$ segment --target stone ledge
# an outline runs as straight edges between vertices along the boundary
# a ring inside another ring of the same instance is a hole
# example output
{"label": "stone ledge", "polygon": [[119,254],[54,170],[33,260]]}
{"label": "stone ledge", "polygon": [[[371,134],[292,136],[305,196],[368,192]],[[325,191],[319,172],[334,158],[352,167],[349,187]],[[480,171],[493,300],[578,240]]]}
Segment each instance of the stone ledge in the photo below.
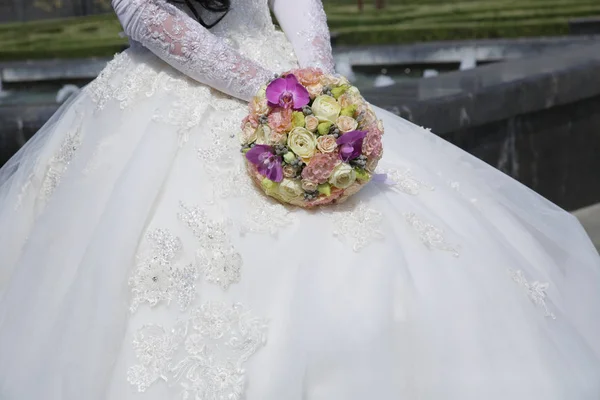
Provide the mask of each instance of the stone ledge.
{"label": "stone ledge", "polygon": [[583,226],[590,237],[596,247],[600,252],[600,203],[575,211],[574,214],[579,220]]}
{"label": "stone ledge", "polygon": [[374,103],[418,124],[433,129],[438,135],[505,119],[511,116],[538,111],[592,97],[600,94],[600,41],[557,53],[489,65],[466,71],[453,72],[429,78],[403,82],[388,87],[367,90],[363,91],[364,96]]}

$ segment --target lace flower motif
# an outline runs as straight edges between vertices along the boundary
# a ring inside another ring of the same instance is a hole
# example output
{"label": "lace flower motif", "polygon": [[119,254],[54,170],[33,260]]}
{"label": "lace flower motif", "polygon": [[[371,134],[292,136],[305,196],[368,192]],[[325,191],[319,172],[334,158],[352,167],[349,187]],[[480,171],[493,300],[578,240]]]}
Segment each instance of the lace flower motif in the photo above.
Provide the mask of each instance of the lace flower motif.
{"label": "lace flower motif", "polygon": [[197,260],[200,270],[208,282],[217,284],[225,290],[232,284],[240,281],[241,269],[243,263],[241,255],[234,248],[230,240],[227,232],[229,223],[210,219],[202,209],[198,207],[191,207],[181,202],[180,207],[182,211],[178,215],[179,219],[189,228],[198,240],[199,246],[197,253]]}
{"label": "lace flower motif", "polygon": [[549,317],[552,319],[556,319],[555,314],[550,311],[546,303],[547,292],[546,292],[549,287],[549,283],[544,283],[537,281],[530,283],[526,279],[522,270],[509,270],[509,272],[514,282],[515,282],[525,289],[530,300],[544,311],[544,316]]}
{"label": "lace flower motif", "polygon": [[352,248],[356,253],[374,241],[379,240],[383,240],[384,236],[381,227],[383,217],[380,212],[370,208],[363,202],[357,203],[345,203],[338,205],[331,211],[325,213],[332,218],[332,222],[334,226],[334,236],[351,239],[354,242]]}
{"label": "lace flower motif", "polygon": [[196,290],[196,284],[199,274],[198,268],[191,264],[183,267],[177,264],[178,259],[182,248],[180,239],[163,229],[157,229],[147,233],[146,239],[149,244],[149,249],[139,254],[135,272],[129,280],[129,284],[133,297],[130,309],[134,313],[140,304],[148,303],[152,308],[162,302],[170,303],[175,297],[183,311],[194,301]]}
{"label": "lace flower motif", "polygon": [[265,345],[267,337],[267,326],[265,320],[255,317],[241,303],[228,306],[219,302],[209,302],[192,311],[188,318],[180,321],[169,331],[158,325],[148,325],[141,328],[134,337],[133,347],[139,363],[128,369],[128,382],[136,387],[142,393],[152,385],[160,381],[178,383],[181,389],[181,399],[224,400],[242,400],[245,387],[245,373],[243,367],[246,361],[259,349]]}
{"label": "lace flower motif", "polygon": [[407,222],[418,234],[422,242],[431,250],[435,249],[450,252],[455,257],[459,257],[459,246],[448,243],[445,238],[445,234],[443,230],[421,220],[413,213],[408,213],[404,215]]}

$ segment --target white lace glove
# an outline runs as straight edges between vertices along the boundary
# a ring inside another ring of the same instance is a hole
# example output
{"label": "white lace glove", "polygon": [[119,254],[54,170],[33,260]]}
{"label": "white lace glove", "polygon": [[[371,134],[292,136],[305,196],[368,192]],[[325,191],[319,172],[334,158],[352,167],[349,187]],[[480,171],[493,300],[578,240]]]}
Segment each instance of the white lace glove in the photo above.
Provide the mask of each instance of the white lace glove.
{"label": "white lace glove", "polygon": [[318,67],[327,73],[334,73],[334,63],[327,20],[321,0],[270,0],[271,7],[281,27],[292,44],[301,67]]}
{"label": "white lace glove", "polygon": [[182,11],[163,0],[112,0],[113,7],[128,37],[140,43],[175,68],[198,81],[237,98],[248,101],[254,96],[260,87],[275,75],[230,47]]}

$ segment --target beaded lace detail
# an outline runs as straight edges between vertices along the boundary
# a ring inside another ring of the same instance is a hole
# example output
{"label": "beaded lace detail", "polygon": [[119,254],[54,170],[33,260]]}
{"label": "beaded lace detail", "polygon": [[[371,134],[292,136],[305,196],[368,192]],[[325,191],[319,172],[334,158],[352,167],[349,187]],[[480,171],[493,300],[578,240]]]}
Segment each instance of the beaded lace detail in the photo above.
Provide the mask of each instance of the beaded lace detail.
{"label": "beaded lace detail", "polygon": [[515,282],[525,289],[530,300],[544,311],[544,316],[548,317],[552,319],[556,319],[555,314],[550,311],[546,303],[547,292],[546,292],[549,287],[549,283],[544,283],[536,281],[529,283],[522,270],[509,270],[510,275]]}
{"label": "beaded lace detail", "polygon": [[267,326],[265,320],[253,316],[247,308],[240,304],[229,306],[219,302],[209,302],[196,309],[192,310],[187,318],[176,323],[172,329],[166,329],[159,325],[145,325],[134,336],[133,347],[139,363],[128,369],[128,382],[137,387],[138,391],[143,392],[157,382],[163,381],[180,386],[180,399],[225,400],[238,400],[243,398],[245,386],[245,377],[244,364],[259,349],[265,345],[267,336]]}
{"label": "beaded lace detail", "polygon": [[73,128],[66,133],[59,148],[49,162],[47,171],[42,183],[41,198],[47,201],[52,195],[60,183],[62,177],[74,157],[82,142],[82,135],[81,133],[83,116],[79,113],[76,117]]}
{"label": "beaded lace detail", "polygon": [[196,284],[199,274],[198,268],[193,264],[183,266],[178,263],[182,250],[182,245],[180,239],[164,229],[157,229],[149,232],[146,236],[148,247],[138,255],[138,260],[136,269],[129,281],[133,297],[130,309],[134,313],[140,304],[148,303],[152,308],[161,302],[169,304],[174,297],[178,300],[181,309],[185,310],[194,300],[196,293]]}
{"label": "beaded lace detail", "polygon": [[198,207],[191,207],[181,202],[180,206],[182,210],[178,215],[179,219],[191,230],[198,241],[199,245],[196,256],[199,267],[208,282],[217,284],[226,290],[231,284],[240,282],[241,268],[243,263],[241,255],[236,251],[229,239],[228,231],[229,221],[216,221],[209,218],[203,210]]}
{"label": "beaded lace detail", "polygon": [[411,195],[419,195],[423,190],[434,191],[434,187],[420,180],[413,175],[411,170],[407,169],[402,171],[397,169],[388,169],[380,171],[380,173],[385,173],[387,177],[393,184],[394,188],[404,193]]}
{"label": "beaded lace detail", "polygon": [[363,202],[353,203],[346,203],[336,206],[332,211],[325,213],[331,217],[334,228],[334,236],[350,239],[353,242],[352,247],[356,253],[375,240],[384,240],[384,235],[381,229],[381,225],[383,221],[383,215],[378,211],[369,207]]}
{"label": "beaded lace detail", "polygon": [[422,242],[430,249],[435,249],[450,252],[455,257],[459,257],[460,254],[458,246],[448,243],[445,238],[445,234],[443,230],[420,219],[413,213],[407,213],[405,216],[407,222],[418,234]]}

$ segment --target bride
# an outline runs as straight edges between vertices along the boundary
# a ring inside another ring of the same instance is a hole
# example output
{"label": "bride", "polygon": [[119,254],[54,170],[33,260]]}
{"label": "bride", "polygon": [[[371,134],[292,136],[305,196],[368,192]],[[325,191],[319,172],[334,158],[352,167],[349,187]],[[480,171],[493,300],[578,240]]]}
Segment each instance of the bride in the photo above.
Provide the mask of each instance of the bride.
{"label": "bride", "polygon": [[[244,170],[237,133],[249,100],[273,75],[302,65],[334,72],[325,15],[319,0],[186,0],[184,5],[161,0],[112,0],[133,47],[115,57],[98,78],[65,105],[0,172],[0,398],[4,400],[184,400],[401,400],[596,400],[600,398],[600,258],[576,219],[515,181],[419,127],[375,107],[386,128],[385,155],[379,166],[388,183],[373,183],[344,204],[311,212],[282,206],[255,190]],[[284,32],[273,26],[271,10]]]}

